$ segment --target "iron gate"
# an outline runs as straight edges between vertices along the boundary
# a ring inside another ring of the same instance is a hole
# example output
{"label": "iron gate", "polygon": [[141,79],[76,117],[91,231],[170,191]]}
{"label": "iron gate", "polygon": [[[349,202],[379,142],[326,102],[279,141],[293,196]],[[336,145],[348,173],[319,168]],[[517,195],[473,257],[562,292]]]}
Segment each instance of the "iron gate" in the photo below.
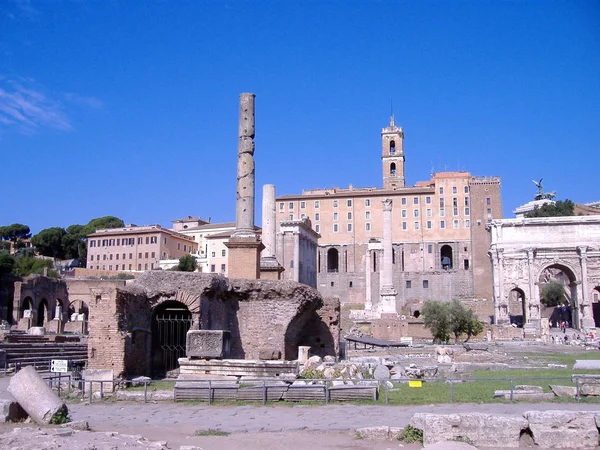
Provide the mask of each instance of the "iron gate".
{"label": "iron gate", "polygon": [[157,343],[162,355],[160,367],[155,366],[154,368],[166,373],[177,368],[178,368],[178,358],[185,357],[186,353],[186,335],[192,324],[191,313],[186,309],[172,309],[171,308],[158,312],[155,317],[153,334],[157,339]]}

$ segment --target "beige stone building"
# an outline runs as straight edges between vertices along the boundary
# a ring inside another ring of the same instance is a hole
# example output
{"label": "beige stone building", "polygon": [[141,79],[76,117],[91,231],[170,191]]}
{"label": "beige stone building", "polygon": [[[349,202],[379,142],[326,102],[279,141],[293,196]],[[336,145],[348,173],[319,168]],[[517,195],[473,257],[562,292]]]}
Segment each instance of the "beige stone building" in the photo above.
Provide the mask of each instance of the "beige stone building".
{"label": "beige stone building", "polygon": [[[491,239],[485,225],[495,219],[502,218],[499,177],[476,177],[467,172],[451,172],[435,173],[429,181],[419,182],[410,188],[405,185],[403,130],[395,125],[392,117],[389,126],[382,130],[382,188],[341,188],[307,190],[297,195],[284,195],[277,198],[277,222],[310,218],[314,231],[321,235],[317,255],[318,289],[325,295],[338,296],[343,303],[365,303],[370,295],[379,295],[380,273],[382,262],[383,211],[382,200],[392,199],[392,225],[394,284],[399,299],[418,303],[426,299],[477,298],[492,299],[491,267],[487,253]],[[494,311],[490,302],[490,314]]]}
{"label": "beige stone building", "polygon": [[178,259],[184,255],[196,253],[199,245],[190,237],[174,231],[163,228],[158,225],[140,226],[128,225],[123,228],[101,229],[87,236],[88,241],[87,260],[87,268],[99,270],[118,271],[144,271],[158,269],[160,259]]}

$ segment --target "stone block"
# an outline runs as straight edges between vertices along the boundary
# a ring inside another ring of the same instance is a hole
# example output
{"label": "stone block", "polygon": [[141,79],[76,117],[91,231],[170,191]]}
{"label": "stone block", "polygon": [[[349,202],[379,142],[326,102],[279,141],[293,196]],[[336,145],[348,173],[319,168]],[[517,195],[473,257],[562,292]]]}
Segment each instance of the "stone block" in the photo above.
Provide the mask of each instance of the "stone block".
{"label": "stone block", "polygon": [[227,358],[229,354],[230,344],[230,332],[226,330],[191,330],[187,332],[186,345],[186,356],[190,358]]}
{"label": "stone block", "polygon": [[579,385],[586,384],[600,384],[600,375],[590,374],[575,374],[577,375],[572,375],[572,382],[575,383],[579,380]]}
{"label": "stone block", "polygon": [[444,415],[440,414],[416,413],[411,422],[414,427],[423,430],[424,445],[428,445],[443,441],[467,440],[479,448],[487,447],[502,448],[519,448],[520,431],[527,428],[527,420],[523,417],[510,415],[477,413],[455,414]]}
{"label": "stone block", "polygon": [[376,426],[374,427],[370,427],[360,428],[356,430],[356,434],[362,439],[377,440],[386,440],[390,438],[390,427],[386,426]]}
{"label": "stone block", "polygon": [[[536,392],[530,393],[522,391],[514,391],[512,396],[512,400],[517,400],[532,401],[536,402],[541,401],[550,401],[554,400],[555,396],[553,393],[540,393]],[[511,400],[511,396],[509,392],[508,394],[504,395],[504,400]]]}
{"label": "stone block", "polygon": [[596,448],[598,444],[598,431],[596,427],[595,416],[596,412],[558,411],[553,409],[548,411],[532,411],[526,412],[522,415],[529,423],[529,427],[532,433],[534,442],[537,446],[544,448],[567,448],[571,449],[588,448]]}
{"label": "stone block", "polygon": [[305,369],[310,368],[315,368],[322,364],[322,360],[320,356],[316,355],[308,358],[304,366]]}
{"label": "stone block", "polygon": [[266,349],[264,348],[259,350],[259,359],[264,360],[277,360],[281,359],[281,351],[277,349],[272,349],[274,348]]}
{"label": "stone block", "polygon": [[30,335],[37,336],[44,336],[46,331],[44,327],[30,327],[27,333]]}
{"label": "stone block", "polygon": [[580,395],[585,396],[600,396],[600,384],[592,383],[590,384],[586,383],[582,384],[584,385],[580,385]]}
{"label": "stone block", "polygon": [[567,397],[575,397],[576,395],[576,387],[570,386],[549,385],[551,386],[549,386],[553,393],[558,397],[564,398]]}
{"label": "stone block", "polygon": [[310,346],[299,346],[298,349],[298,362],[301,364],[305,364],[309,357],[308,355],[309,355]]}
{"label": "stone block", "polygon": [[391,375],[388,367],[384,365],[379,365],[375,368],[374,375],[374,379],[379,380],[377,381],[389,380]]}
{"label": "stone block", "polygon": [[13,400],[4,399],[0,399],[0,423],[20,421],[26,419],[28,415],[19,404],[19,403]]}
{"label": "stone block", "polygon": [[113,384],[114,374],[113,369],[87,369],[82,371],[82,377],[85,384],[85,388],[86,390],[90,389],[90,381],[92,392],[100,392],[101,388],[103,393],[110,393],[114,392],[114,382]]}
{"label": "stone block", "polygon": [[517,385],[514,387],[515,391],[526,391],[530,393],[543,393],[544,391],[542,386],[534,385]]}
{"label": "stone block", "polygon": [[62,411],[66,414],[68,410],[65,404],[45,382],[32,366],[27,366],[12,376],[7,390],[34,421],[39,424],[49,424],[54,416],[58,413]]}
{"label": "stone block", "polygon": [[576,361],[573,367],[573,370],[600,370],[600,360],[576,360]]}

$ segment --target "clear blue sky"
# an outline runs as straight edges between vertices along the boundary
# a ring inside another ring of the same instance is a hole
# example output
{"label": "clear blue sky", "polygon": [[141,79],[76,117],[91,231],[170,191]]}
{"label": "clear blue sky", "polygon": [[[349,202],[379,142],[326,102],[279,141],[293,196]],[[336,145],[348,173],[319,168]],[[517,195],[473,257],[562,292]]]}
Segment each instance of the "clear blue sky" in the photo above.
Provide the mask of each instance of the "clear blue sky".
{"label": "clear blue sky", "polygon": [[579,202],[600,200],[598,169],[600,165],[600,2],[596,1],[231,1],[0,1],[0,224],[27,223],[34,233],[46,227],[86,223],[93,217],[117,215],[129,223],[170,225],[170,220],[188,215],[211,216],[213,221],[234,221],[239,93],[256,92],[256,145],[257,221],[259,225],[262,184],[275,183],[278,196],[316,187],[381,186],[380,131],[388,123],[391,99],[397,123],[404,128],[407,184],[428,179],[432,171],[464,169],[476,175],[501,175],[504,217],[512,217],[512,209],[531,199],[537,190],[531,180],[544,177],[544,187]]}

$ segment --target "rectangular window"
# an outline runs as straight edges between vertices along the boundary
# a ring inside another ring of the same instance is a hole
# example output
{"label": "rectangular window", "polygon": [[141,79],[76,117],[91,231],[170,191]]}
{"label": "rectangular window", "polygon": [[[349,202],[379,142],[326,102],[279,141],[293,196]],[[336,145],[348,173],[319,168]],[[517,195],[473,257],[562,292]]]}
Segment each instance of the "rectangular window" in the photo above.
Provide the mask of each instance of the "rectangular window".
{"label": "rectangular window", "polygon": [[457,188],[458,187],[454,186],[452,188],[452,193],[455,194],[457,193]]}
{"label": "rectangular window", "polygon": [[465,197],[464,200],[464,206],[470,206],[469,203],[470,203],[469,198],[470,197]]}
{"label": "rectangular window", "polygon": [[151,243],[153,244],[157,243],[157,238],[156,236],[152,236],[151,239]]}
{"label": "rectangular window", "polygon": [[469,186],[464,186],[464,192],[465,194],[469,193]]}
{"label": "rectangular window", "polygon": [[117,239],[116,242],[116,246],[119,246],[120,244],[120,239]]}
{"label": "rectangular window", "polygon": [[337,234],[338,230],[338,224],[334,224],[333,227],[333,232],[336,232]]}
{"label": "rectangular window", "polygon": [[102,241],[102,245],[103,247],[107,247],[108,245],[108,241],[107,239],[103,239]]}
{"label": "rectangular window", "polygon": [[318,201],[314,201],[314,207],[315,209],[319,209],[320,207],[320,201],[316,200]]}
{"label": "rectangular window", "polygon": [[414,197],[413,199],[413,203],[414,205],[418,205],[419,203],[419,199],[418,197]]}
{"label": "rectangular window", "polygon": [[215,257],[216,256],[216,252],[213,251],[211,254],[212,257]]}
{"label": "rectangular window", "polygon": [[129,264],[128,266],[128,270],[130,270],[131,272],[132,268],[132,264]]}
{"label": "rectangular window", "polygon": [[143,239],[142,237],[138,237],[137,242],[138,246],[139,245],[143,244]]}
{"label": "rectangular window", "polygon": [[284,204],[285,203],[281,202],[280,201],[279,206],[280,211],[284,211]]}
{"label": "rectangular window", "polygon": [[142,265],[140,264],[138,264],[138,271],[141,271],[142,269]]}
{"label": "rectangular window", "polygon": [[439,215],[440,217],[444,217],[445,215],[445,210],[444,208],[440,208],[439,211]]}
{"label": "rectangular window", "polygon": [[371,205],[370,199],[365,199],[365,205],[366,207],[370,207]]}
{"label": "rectangular window", "polygon": [[491,199],[492,198],[488,197],[486,199],[486,205],[489,206],[491,205]]}
{"label": "rectangular window", "polygon": [[119,260],[119,254],[117,254],[119,253],[115,254],[115,259],[118,260]]}
{"label": "rectangular window", "polygon": [[443,187],[439,187],[439,194],[442,195],[444,194],[444,189]]}
{"label": "rectangular window", "polygon": [[426,198],[426,204],[431,204],[431,198],[432,197],[428,196]]}
{"label": "rectangular window", "polygon": [[445,229],[445,222],[446,221],[442,220],[440,222],[440,227],[441,229]]}
{"label": "rectangular window", "polygon": [[223,258],[224,257],[226,256],[226,250],[224,249],[223,248],[221,253]]}
{"label": "rectangular window", "polygon": [[365,219],[369,220],[371,216],[371,215],[370,211],[366,211],[365,214]]}
{"label": "rectangular window", "polygon": [[469,207],[465,207],[464,210],[464,214],[465,216],[469,216],[470,214],[470,209]]}
{"label": "rectangular window", "polygon": [[91,240],[90,243],[90,247],[96,247],[96,242],[95,240]]}
{"label": "rectangular window", "polygon": [[133,253],[129,253],[129,258],[132,259],[133,257]]}
{"label": "rectangular window", "polygon": [[491,218],[492,212],[491,208],[488,208],[487,210],[487,214],[488,218]]}
{"label": "rectangular window", "polygon": [[426,225],[427,229],[431,229],[432,227],[432,221],[428,220],[426,223]]}
{"label": "rectangular window", "polygon": [[426,208],[426,217],[432,217],[432,211],[429,207],[427,210]]}
{"label": "rectangular window", "polygon": [[347,207],[351,207],[352,205],[352,200],[347,200]]}
{"label": "rectangular window", "polygon": [[122,255],[122,259],[125,260],[126,258],[126,253],[123,253]]}
{"label": "rectangular window", "polygon": [[407,222],[402,222],[402,230],[407,230]]}
{"label": "rectangular window", "polygon": [[336,208],[338,207],[338,202],[339,201],[335,200],[333,202],[333,207]]}
{"label": "rectangular window", "polygon": [[401,210],[401,216],[402,218],[406,218],[407,216],[407,211],[408,210],[405,209]]}
{"label": "rectangular window", "polygon": [[122,264],[122,270],[125,270],[125,264]]}
{"label": "rectangular window", "polygon": [[317,224],[315,226],[315,230],[318,234],[320,231],[320,226],[321,225]]}
{"label": "rectangular window", "polygon": [[320,219],[320,213],[315,213],[315,221],[319,221]]}
{"label": "rectangular window", "polygon": [[347,231],[350,232],[352,231],[352,224],[347,224]]}
{"label": "rectangular window", "polygon": [[458,219],[454,219],[453,222],[453,228],[458,229],[459,227],[459,221]]}
{"label": "rectangular window", "polygon": [[333,215],[333,220],[338,220],[338,214],[336,211]]}
{"label": "rectangular window", "polygon": [[401,203],[402,205],[406,205],[407,203],[407,199],[404,197],[401,198]]}
{"label": "rectangular window", "polygon": [[145,240],[145,243],[148,244],[150,243],[150,240],[148,235]]}
{"label": "rectangular window", "polygon": [[106,254],[103,254],[103,260],[106,260]]}
{"label": "rectangular window", "polygon": [[110,239],[109,242],[109,246],[114,246],[115,244],[115,239]]}
{"label": "rectangular window", "polygon": [[466,228],[470,228],[470,221],[471,220],[467,219],[464,221],[465,227]]}
{"label": "rectangular window", "polygon": [[468,259],[464,259],[464,270],[469,270],[469,261]]}
{"label": "rectangular window", "polygon": [[138,259],[141,259],[142,258],[142,254],[143,253],[139,252],[138,257]]}
{"label": "rectangular window", "polygon": [[181,244],[179,243],[177,243],[177,249],[180,250],[181,248]]}
{"label": "rectangular window", "polygon": [[154,263],[151,263],[151,268],[153,271],[154,267]]}
{"label": "rectangular window", "polygon": [[301,201],[300,204],[300,209],[305,209],[306,205],[307,204],[303,201]]}
{"label": "rectangular window", "polygon": [[109,265],[109,270],[112,271],[113,269],[112,270],[113,266],[111,265]]}
{"label": "rectangular window", "polygon": [[213,263],[210,267],[210,271],[213,273],[215,273],[215,267],[216,267]]}
{"label": "rectangular window", "polygon": [[420,223],[418,222],[414,222],[414,228],[415,230],[419,230],[420,228]]}
{"label": "rectangular window", "polygon": [[144,266],[144,270],[148,270],[148,263],[145,263]]}
{"label": "rectangular window", "polygon": [[458,199],[459,198],[455,197],[453,199],[453,207],[457,207],[458,205]]}
{"label": "rectangular window", "polygon": [[302,219],[306,218],[306,214],[302,213],[300,216],[301,220]]}
{"label": "rectangular window", "polygon": [[152,258],[155,258],[155,252],[152,252],[151,255]]}
{"label": "rectangular window", "polygon": [[294,216],[293,218],[293,214],[290,214],[289,216],[289,220],[293,220]]}
{"label": "rectangular window", "polygon": [[184,244],[184,250],[183,248],[184,252],[187,252],[187,246],[188,245]]}
{"label": "rectangular window", "polygon": [[226,271],[226,264],[221,264],[221,273],[225,273]]}
{"label": "rectangular window", "polygon": [[366,231],[370,231],[371,229],[371,225],[368,221],[365,225],[365,229]]}
{"label": "rectangular window", "polygon": [[294,208],[294,204],[293,202],[289,202],[288,206],[289,210],[293,210]]}
{"label": "rectangular window", "polygon": [[148,252],[145,252],[145,259],[147,259],[149,254]]}
{"label": "rectangular window", "polygon": [[348,212],[347,214],[347,218],[348,220],[352,220],[352,212]]}
{"label": "rectangular window", "polygon": [[459,210],[458,207],[454,207],[453,210],[453,216],[457,216],[459,215],[458,210]]}
{"label": "rectangular window", "polygon": [[412,287],[412,283],[411,280],[406,280],[406,288],[409,289]]}
{"label": "rectangular window", "polygon": [[427,289],[429,287],[428,282],[428,280],[423,280],[422,284],[424,289]]}
{"label": "rectangular window", "polygon": [[165,236],[164,241],[165,246],[167,243],[167,239]]}
{"label": "rectangular window", "polygon": [[428,253],[431,254],[432,254],[433,250],[433,246],[432,244],[428,244]]}
{"label": "rectangular window", "polygon": [[109,256],[109,260],[112,260],[113,259],[113,255],[111,253]]}
{"label": "rectangular window", "polygon": [[442,209],[445,205],[444,202],[444,198],[440,198],[439,201],[439,205]]}
{"label": "rectangular window", "polygon": [[413,214],[415,218],[418,218],[419,216],[419,209],[414,209]]}

